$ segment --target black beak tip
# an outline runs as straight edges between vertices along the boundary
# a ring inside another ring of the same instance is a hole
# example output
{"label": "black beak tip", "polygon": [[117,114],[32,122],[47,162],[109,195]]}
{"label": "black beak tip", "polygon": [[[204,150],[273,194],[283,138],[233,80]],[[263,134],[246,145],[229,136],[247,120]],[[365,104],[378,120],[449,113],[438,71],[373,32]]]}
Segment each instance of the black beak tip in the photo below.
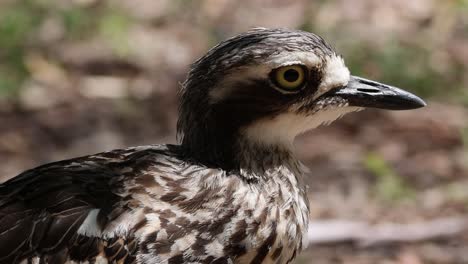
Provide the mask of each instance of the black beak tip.
{"label": "black beak tip", "polygon": [[417,97],[417,100],[415,104],[415,108],[421,108],[427,106],[427,103],[423,100],[421,98]]}
{"label": "black beak tip", "polygon": [[389,87],[389,85],[387,89],[391,89],[389,94],[393,94],[387,98],[389,104],[394,106],[395,108],[392,110],[408,110],[417,109],[423,107],[427,105],[424,101],[424,100],[417,96],[411,93],[401,89],[394,87]]}
{"label": "black beak tip", "polygon": [[427,103],[419,97],[415,95],[411,94],[407,98],[407,102],[401,105],[405,107],[405,108],[401,110],[405,110],[416,109],[421,108],[427,106]]}

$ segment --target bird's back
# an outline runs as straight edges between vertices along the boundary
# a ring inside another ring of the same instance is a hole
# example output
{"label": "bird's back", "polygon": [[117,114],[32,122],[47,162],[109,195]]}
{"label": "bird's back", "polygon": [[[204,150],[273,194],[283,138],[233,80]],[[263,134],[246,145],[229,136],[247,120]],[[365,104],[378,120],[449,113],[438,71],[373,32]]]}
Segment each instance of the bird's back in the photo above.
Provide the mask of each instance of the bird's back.
{"label": "bird's back", "polygon": [[[18,263],[26,259],[32,260],[38,258],[47,263],[64,263],[68,260],[84,261],[104,257],[110,260],[125,260],[124,263],[131,263],[136,258],[132,255],[137,248],[132,234],[118,235],[114,236],[112,230],[104,237],[102,231],[118,221],[128,210],[128,203],[125,188],[125,182],[129,176],[129,170],[135,171],[145,167],[144,162],[150,162],[167,151],[159,147],[147,147],[118,150],[47,164],[27,171],[0,185],[0,263]],[[129,177],[138,177],[137,172]]]}

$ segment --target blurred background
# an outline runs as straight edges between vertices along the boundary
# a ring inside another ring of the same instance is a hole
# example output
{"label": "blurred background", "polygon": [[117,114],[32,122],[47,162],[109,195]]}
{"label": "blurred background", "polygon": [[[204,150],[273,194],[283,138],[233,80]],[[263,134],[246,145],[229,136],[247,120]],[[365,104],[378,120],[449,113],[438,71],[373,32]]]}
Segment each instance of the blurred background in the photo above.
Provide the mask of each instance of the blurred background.
{"label": "blurred background", "polygon": [[[369,110],[348,116],[328,127],[319,128],[297,140],[298,153],[311,170],[307,178],[311,204],[311,218],[317,220],[340,219],[372,223],[424,223],[433,219],[468,216],[468,0],[398,0],[384,1],[362,0],[299,1],[285,0],[207,0],[199,1],[177,0],[0,0],[0,182],[24,170],[43,163],[133,145],[175,142],[175,127],[177,115],[177,92],[191,62],[221,40],[255,26],[296,28],[318,33],[335,46],[343,56],[352,73],[409,90],[428,100],[430,106],[415,111],[393,112]],[[456,232],[449,236],[409,243],[405,242],[366,246],[347,241],[312,246],[297,259],[296,263],[396,263],[408,264],[431,263],[468,263],[468,232]]]}

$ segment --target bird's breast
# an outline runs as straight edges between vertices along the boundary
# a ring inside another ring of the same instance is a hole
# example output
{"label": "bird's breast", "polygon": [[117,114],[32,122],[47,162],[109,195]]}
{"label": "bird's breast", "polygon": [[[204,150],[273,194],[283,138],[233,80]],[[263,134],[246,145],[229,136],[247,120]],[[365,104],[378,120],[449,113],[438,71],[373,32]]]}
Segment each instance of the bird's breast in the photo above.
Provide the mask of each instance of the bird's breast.
{"label": "bird's breast", "polygon": [[293,259],[305,245],[303,242],[308,225],[308,216],[309,212],[307,196],[302,186],[297,181],[296,175],[289,172],[291,171],[277,171],[273,177],[255,192],[251,192],[245,195],[250,202],[246,207],[253,211],[250,217],[246,217],[250,223],[247,229],[255,227],[257,223],[261,223],[258,228],[246,242],[250,249],[249,253],[240,257],[238,263],[287,263]]}
{"label": "bird's breast", "polygon": [[308,208],[305,193],[293,174],[287,171],[287,178],[283,177],[286,172],[276,172],[275,180],[252,184],[234,175],[229,175],[222,171],[198,168],[185,171],[187,175],[176,175],[160,177],[156,175],[144,180],[146,186],[135,186],[132,196],[137,202],[139,210],[145,210],[145,224],[139,224],[139,229],[135,232],[139,237],[142,263],[162,263],[166,260],[202,261],[213,260],[224,260],[236,263],[286,263],[296,255],[303,247],[302,238],[307,229]]}

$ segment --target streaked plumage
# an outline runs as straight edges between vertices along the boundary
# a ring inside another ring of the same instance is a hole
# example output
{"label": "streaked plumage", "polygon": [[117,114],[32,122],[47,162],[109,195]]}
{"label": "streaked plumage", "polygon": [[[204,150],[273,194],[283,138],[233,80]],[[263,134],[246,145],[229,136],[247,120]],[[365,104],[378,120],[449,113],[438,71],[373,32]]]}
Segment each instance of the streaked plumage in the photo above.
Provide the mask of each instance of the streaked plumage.
{"label": "streaked plumage", "polygon": [[221,43],[194,64],[182,90],[178,129],[182,145],[154,145],[117,150],[49,164],[27,171],[0,185],[0,263],[288,263],[305,247],[304,234],[307,230],[309,210],[305,187],[301,179],[304,169],[292,152],[292,141],[296,135],[324,123],[328,123],[348,112],[359,110],[364,106],[398,109],[419,108],[425,104],[418,98],[395,88],[351,76],[339,55],[319,37],[311,33],[281,29],[254,29]]}

